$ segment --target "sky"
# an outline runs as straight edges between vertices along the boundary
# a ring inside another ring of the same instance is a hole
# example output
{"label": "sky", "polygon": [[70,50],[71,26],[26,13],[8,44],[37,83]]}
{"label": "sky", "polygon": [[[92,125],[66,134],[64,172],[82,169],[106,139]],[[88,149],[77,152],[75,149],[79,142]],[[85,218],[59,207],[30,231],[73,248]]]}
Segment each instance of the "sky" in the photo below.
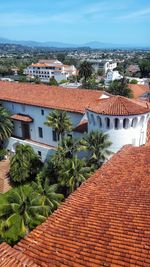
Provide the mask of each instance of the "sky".
{"label": "sky", "polygon": [[0,0],[0,37],[8,38],[14,40],[50,41],[54,41],[75,44],[83,44],[88,42],[95,41],[106,43],[117,44],[144,45],[150,45],[150,0],[21,0]]}

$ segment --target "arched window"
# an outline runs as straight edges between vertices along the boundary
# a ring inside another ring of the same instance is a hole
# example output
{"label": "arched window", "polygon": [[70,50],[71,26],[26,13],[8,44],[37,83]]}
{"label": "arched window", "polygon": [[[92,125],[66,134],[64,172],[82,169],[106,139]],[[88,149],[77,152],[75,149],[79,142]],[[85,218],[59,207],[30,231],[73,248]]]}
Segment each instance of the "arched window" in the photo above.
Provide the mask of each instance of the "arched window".
{"label": "arched window", "polygon": [[91,122],[89,112],[87,112],[87,117],[90,124]]}
{"label": "arched window", "polygon": [[123,121],[123,128],[125,129],[129,128],[129,119],[127,118],[126,117]]}
{"label": "arched window", "polygon": [[102,121],[100,117],[98,116],[97,117],[98,128],[99,126],[101,129],[102,125]]}
{"label": "arched window", "polygon": [[114,127],[115,129],[119,129],[119,123],[120,125],[119,121],[119,120],[120,119],[116,118],[114,120]]}
{"label": "arched window", "polygon": [[137,118],[133,118],[131,123],[131,127],[135,128],[137,125],[138,119]]}
{"label": "arched window", "polygon": [[95,119],[93,114],[91,114],[91,120],[93,124],[94,126],[95,124]]}
{"label": "arched window", "polygon": [[143,115],[140,120],[139,126],[140,125],[142,128],[144,126],[144,122],[145,118]]}
{"label": "arched window", "polygon": [[110,128],[110,120],[107,116],[105,119],[106,124],[106,128]]}

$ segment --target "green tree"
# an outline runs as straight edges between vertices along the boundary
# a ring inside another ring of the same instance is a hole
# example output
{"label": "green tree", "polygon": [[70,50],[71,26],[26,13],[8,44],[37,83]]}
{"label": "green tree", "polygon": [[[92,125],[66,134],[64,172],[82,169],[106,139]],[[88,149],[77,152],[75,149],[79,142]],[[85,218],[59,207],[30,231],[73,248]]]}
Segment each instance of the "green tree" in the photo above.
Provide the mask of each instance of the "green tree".
{"label": "green tree", "polygon": [[47,218],[50,213],[51,210],[49,206],[44,203],[43,204],[43,199],[39,195],[34,192],[30,185],[26,185],[24,186],[20,186],[17,188],[13,189],[8,193],[4,203],[0,206],[0,221],[1,219],[0,228],[0,232],[1,238],[2,238],[10,243],[13,243],[17,241],[22,237],[29,233],[29,231],[33,229],[36,226],[40,224]]}
{"label": "green tree", "polygon": [[53,77],[51,77],[49,81],[49,85],[52,86],[58,86],[58,84],[55,78]]}
{"label": "green tree", "polygon": [[139,66],[141,74],[141,76],[142,78],[147,77],[149,77],[150,73],[150,60],[144,59],[139,62]]}
{"label": "green tree", "polygon": [[92,75],[93,69],[91,63],[90,63],[86,61],[85,61],[81,63],[79,67],[79,74],[80,78],[83,78],[85,83],[86,83],[87,79],[89,79]]}
{"label": "green tree", "polygon": [[59,185],[57,184],[52,184],[51,186],[49,178],[46,178],[41,181],[37,180],[37,183],[35,182],[32,183],[32,188],[33,186],[34,191],[38,193],[42,199],[42,203],[43,201],[44,205],[47,205],[51,208],[50,209],[49,213],[52,213],[59,205],[62,200],[63,200],[64,196],[61,194],[57,193],[59,188]]}
{"label": "green tree", "polygon": [[71,193],[78,187],[90,176],[91,172],[91,168],[87,167],[86,162],[83,160],[78,159],[77,157],[74,157],[70,159],[65,159],[59,170],[59,179],[60,183],[62,186],[67,188],[66,193],[66,195],[69,195]]}
{"label": "green tree", "polygon": [[81,141],[82,149],[87,150],[89,153],[89,162],[90,164],[94,164],[95,168],[97,168],[101,166],[102,164],[107,158],[111,153],[109,149],[110,145],[112,144],[108,137],[108,135],[103,133],[99,131],[93,131],[86,135],[85,135]]}
{"label": "green tree", "polygon": [[31,146],[27,145],[19,144],[16,147],[16,151],[15,155],[11,158],[10,163],[10,175],[13,182],[24,183],[31,179],[31,180],[35,178],[37,174],[40,170],[42,166],[42,163],[39,158],[35,153]]}
{"label": "green tree", "polygon": [[12,132],[13,127],[13,123],[11,121],[10,114],[6,109],[1,106],[0,107],[0,141],[2,141],[10,137]]}
{"label": "green tree", "polygon": [[132,90],[128,87],[128,84],[125,78],[120,79],[122,80],[115,80],[112,82],[111,83],[108,89],[107,88],[107,92],[108,92],[114,95],[120,95],[125,97],[132,98],[133,96]]}
{"label": "green tree", "polygon": [[55,111],[50,112],[48,116],[47,115],[47,120],[44,124],[50,127],[55,130],[55,131],[57,135],[57,139],[59,140],[59,138],[63,139],[66,132],[70,132],[72,129],[72,124],[69,117],[65,111],[57,110],[53,110]]}

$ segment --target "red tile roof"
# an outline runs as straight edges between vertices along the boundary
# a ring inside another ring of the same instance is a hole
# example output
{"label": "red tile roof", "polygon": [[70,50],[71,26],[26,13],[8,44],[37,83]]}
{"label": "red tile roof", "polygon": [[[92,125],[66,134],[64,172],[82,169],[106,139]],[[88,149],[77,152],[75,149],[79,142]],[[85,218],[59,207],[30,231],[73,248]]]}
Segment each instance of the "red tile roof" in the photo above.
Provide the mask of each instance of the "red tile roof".
{"label": "red tile roof", "polygon": [[27,83],[4,82],[0,81],[0,99],[3,100],[15,102],[25,104],[44,107],[56,109],[60,109],[75,112],[84,113],[86,106],[92,101],[99,98],[102,94],[102,91],[79,89],[74,89],[59,87],[54,87],[46,85],[39,85]]}
{"label": "red tile roof", "polygon": [[150,108],[145,104],[144,108],[138,101],[133,100],[120,96],[114,96],[109,98],[104,99],[96,100],[90,103],[88,107],[86,108],[89,110],[100,114],[109,115],[123,116],[130,115],[144,114],[145,113],[150,112]]}
{"label": "red tile roof", "polygon": [[138,98],[144,94],[144,93],[149,91],[149,86],[147,85],[133,84],[129,84],[128,87],[132,90],[134,98]]}
{"label": "red tile roof", "polygon": [[0,267],[38,267],[38,265],[36,264],[30,259],[25,255],[24,255],[16,250],[12,248],[8,245],[6,243],[2,243],[1,245],[0,243]]}
{"label": "red tile roof", "polygon": [[102,266],[113,267],[129,267],[133,266],[140,267],[150,267],[150,155],[150,146],[135,147],[125,146],[121,151],[116,154],[106,163],[65,201],[53,215],[48,218],[45,223],[39,226],[34,230],[14,247],[17,251],[31,257],[35,262],[41,266],[63,266],[78,267],[82,266],[91,267],[98,267]]}
{"label": "red tile roof", "polygon": [[73,129],[73,131],[82,133],[87,132],[88,128],[88,121],[85,119],[81,121],[76,127],[76,128]]}
{"label": "red tile roof", "polygon": [[25,122],[32,122],[33,120],[30,116],[19,114],[15,114],[11,116],[11,119]]}

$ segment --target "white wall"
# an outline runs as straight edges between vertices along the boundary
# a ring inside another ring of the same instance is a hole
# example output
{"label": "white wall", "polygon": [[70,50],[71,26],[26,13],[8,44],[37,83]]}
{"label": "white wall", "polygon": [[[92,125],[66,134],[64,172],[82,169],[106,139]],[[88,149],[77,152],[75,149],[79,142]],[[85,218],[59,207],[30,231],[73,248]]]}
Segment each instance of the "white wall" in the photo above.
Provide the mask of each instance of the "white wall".
{"label": "white wall", "polygon": [[[133,145],[138,146],[142,145],[146,143],[147,125],[148,119],[150,115],[149,113],[136,116],[106,116],[94,113],[95,112],[87,111],[89,124],[88,122],[88,132],[90,132],[93,130],[98,130],[103,132],[109,135],[109,139],[112,141],[111,149],[113,152],[117,152],[121,147],[128,144],[132,144]],[[123,122],[124,118],[129,120],[128,126],[127,129],[123,128]],[[119,125],[118,129],[115,129],[115,125],[114,122],[115,118],[119,118]],[[109,128],[107,128],[106,123],[107,118],[111,119],[110,120],[110,124]],[[135,117],[135,122],[133,127],[132,122]],[[100,124],[100,118],[101,120],[101,127]],[[142,124],[142,120],[144,119],[143,123]]]}
{"label": "white wall", "polygon": [[[41,107],[25,105],[21,104],[3,101],[2,100],[2,105],[12,113],[10,114],[17,114],[19,113],[27,115],[33,118],[33,122],[29,123],[31,140],[45,144],[52,146],[57,146],[57,142],[52,141],[52,128],[49,127],[43,124],[46,120],[46,116],[50,113],[48,112],[52,112],[52,109],[45,108]],[[77,125],[81,120],[83,116],[83,114],[79,113],[67,112],[68,115],[73,125],[73,128],[77,126]],[[22,134],[21,123],[17,121],[14,121],[15,128],[14,129],[13,135],[20,137],[22,137]],[[40,138],[39,135],[38,131],[38,127],[41,127],[43,130],[43,138]],[[44,115],[41,115],[41,110],[44,110]]]}

